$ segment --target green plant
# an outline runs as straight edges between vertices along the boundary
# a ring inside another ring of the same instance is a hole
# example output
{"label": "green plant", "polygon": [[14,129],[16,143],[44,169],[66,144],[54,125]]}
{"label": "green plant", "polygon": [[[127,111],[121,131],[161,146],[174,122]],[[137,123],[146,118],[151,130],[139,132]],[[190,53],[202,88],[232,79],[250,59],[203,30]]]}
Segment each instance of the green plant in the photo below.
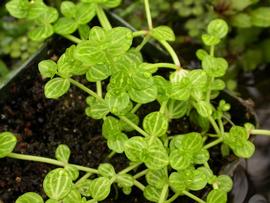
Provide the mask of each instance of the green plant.
{"label": "green plant", "polygon": [[[45,178],[43,184],[44,191],[48,197],[45,203],[58,203],[85,202],[89,203],[100,202],[107,198],[110,192],[112,184],[116,184],[126,194],[130,194],[133,186],[138,187],[143,193],[145,198],[153,202],[164,203],[171,203],[180,196],[185,195],[200,203],[227,203],[227,193],[232,189],[232,179],[226,175],[215,175],[208,163],[210,156],[209,151],[212,147],[217,145],[221,146],[222,154],[226,157],[231,150],[237,157],[250,158],[254,152],[255,146],[249,140],[250,134],[261,134],[270,135],[269,131],[255,129],[250,123],[243,126],[231,125],[228,118],[230,105],[223,100],[219,102],[218,106],[214,106],[211,102],[225,86],[224,82],[219,78],[225,74],[228,67],[227,61],[223,58],[215,56],[215,47],[226,35],[228,31],[228,26],[225,21],[218,19],[214,20],[208,25],[207,32],[202,38],[209,51],[203,50],[197,50],[197,56],[202,62],[202,69],[190,70],[183,69],[177,55],[168,42],[175,41],[174,32],[167,26],[153,27],[150,10],[149,0],[144,0],[149,30],[133,31],[124,27],[112,27],[103,9],[117,7],[122,2],[118,0],[82,0],[77,5],[67,0],[61,3],[61,13],[65,16],[59,18],[56,10],[48,7],[39,0],[32,2],[17,0],[12,0],[6,5],[11,14],[18,17],[29,18],[37,22],[48,19],[42,23],[29,35],[38,40],[51,36],[54,32],[59,34],[75,43],[67,49],[57,62],[50,60],[41,61],[38,68],[43,78],[48,79],[44,89],[46,98],[57,99],[66,93],[72,84],[89,95],[86,101],[88,105],[85,111],[87,116],[103,120],[102,134],[112,152],[111,156],[115,153],[124,153],[130,166],[117,173],[111,163],[101,163],[97,169],[82,166],[69,163],[70,149],[65,145],[59,145],[55,153],[55,159],[36,156],[13,153],[17,138],[11,132],[4,132],[0,134],[0,158],[6,157],[47,163],[60,167],[49,172]],[[143,61],[141,50],[150,39],[158,41],[171,56],[173,63],[148,63]],[[200,130],[183,134],[169,134],[169,124],[172,120],[187,116],[197,124]],[[160,105],[160,109],[151,113],[140,119],[136,113],[139,108],[148,104],[156,100]],[[17,199],[16,203],[34,202],[39,203],[45,202],[41,196],[32,192],[24,194]],[[205,201],[191,192],[201,190],[209,186],[213,188]],[[90,83],[96,84],[96,91],[74,79],[73,76],[85,76]],[[88,24],[96,14],[102,26],[89,27]],[[169,80],[156,72],[161,68],[166,68],[170,74]],[[137,37],[143,37],[142,41],[138,46],[132,47],[133,39]],[[79,29],[80,39],[71,34]],[[143,185],[138,179],[145,178],[147,185]],[[85,176],[79,177],[79,171],[85,172]],[[142,166],[143,170],[139,171],[138,166]]]}

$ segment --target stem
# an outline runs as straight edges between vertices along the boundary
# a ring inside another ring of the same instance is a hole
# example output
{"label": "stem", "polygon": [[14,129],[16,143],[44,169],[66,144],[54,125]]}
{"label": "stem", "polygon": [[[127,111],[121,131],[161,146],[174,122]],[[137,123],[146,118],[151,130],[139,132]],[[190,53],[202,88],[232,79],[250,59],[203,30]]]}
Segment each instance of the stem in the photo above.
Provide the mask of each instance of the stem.
{"label": "stem", "polygon": [[191,193],[187,191],[183,191],[183,194],[189,197],[199,203],[206,203],[206,202],[196,196]]}
{"label": "stem", "polygon": [[77,43],[77,44],[81,42],[82,40],[72,35],[60,35],[67,39],[75,43]]}
{"label": "stem", "polygon": [[170,203],[174,201],[179,197],[181,193],[175,193],[172,197],[165,202],[166,203]]}
{"label": "stem", "polygon": [[119,116],[120,119],[124,121],[129,125],[135,129],[137,131],[146,137],[150,135],[147,133],[141,128],[128,119],[127,117],[123,116]]}
{"label": "stem", "polygon": [[137,179],[147,174],[148,170],[149,169],[146,169],[138,173],[133,176],[135,180],[136,179]]}
{"label": "stem", "polygon": [[99,100],[103,100],[100,96],[93,91],[77,81],[71,78],[69,78],[69,80],[72,84],[76,86],[90,95],[94,97]]}
{"label": "stem", "polygon": [[81,177],[78,181],[76,181],[75,185],[78,185],[85,180],[89,178],[92,174],[93,173],[86,173],[85,175]]}
{"label": "stem", "polygon": [[204,149],[208,149],[222,142],[223,142],[223,137],[221,137],[211,142],[204,146]]}
{"label": "stem", "polygon": [[213,56],[214,58],[214,53],[215,47],[213,44],[210,48],[210,56]]}
{"label": "stem", "polygon": [[126,168],[118,173],[119,174],[125,174],[131,171],[141,165],[142,163],[139,162],[139,163],[134,164]]}
{"label": "stem", "polygon": [[[42,157],[30,155],[19,154],[15,153],[11,153],[6,156],[8,157],[16,159],[32,161],[38,162],[45,163],[58,166],[65,167],[63,166],[68,165],[60,161],[53,159]],[[85,171],[85,172],[98,174],[98,171],[95,169],[90,168],[78,165],[72,164],[67,164],[74,167],[78,169],[78,170]]]}
{"label": "stem", "polygon": [[154,63],[156,64],[151,64],[150,67],[153,68],[167,68],[177,70],[179,70],[179,66],[175,65],[176,64],[166,63]]}
{"label": "stem", "polygon": [[252,129],[250,133],[252,134],[263,135],[270,136],[270,130],[256,129],[253,130]]}
{"label": "stem", "polygon": [[221,135],[225,134],[224,133],[224,128],[223,123],[221,118],[216,119],[218,120],[219,127],[221,132]]}
{"label": "stem", "polygon": [[153,29],[153,25],[152,21],[150,8],[149,1],[150,0],[144,0],[145,8],[146,15],[148,24],[149,30],[152,30]]}
{"label": "stem", "polygon": [[96,82],[97,94],[98,96],[102,98],[102,86],[101,81],[97,81],[99,82]]}
{"label": "stem", "polygon": [[163,187],[160,197],[158,203],[164,203],[165,201],[168,190],[168,184],[165,184]]}
{"label": "stem", "polygon": [[164,40],[160,40],[162,41],[159,41],[168,52],[170,54],[175,65],[178,66],[178,70],[182,69],[181,68],[181,64],[179,59],[175,51],[174,50],[168,42]]}
{"label": "stem", "polygon": [[131,111],[131,113],[135,113],[142,105],[143,104],[136,104]]}
{"label": "stem", "polygon": [[143,37],[143,41],[140,43],[142,44],[140,44],[136,47],[136,51],[140,51],[144,46],[150,39],[151,38],[149,35],[147,36],[144,38]]}
{"label": "stem", "polygon": [[208,118],[216,133],[219,135],[221,134],[220,130],[215,120],[210,116]]}
{"label": "stem", "polygon": [[110,159],[117,153],[113,151],[106,157],[109,159]]}
{"label": "stem", "polygon": [[140,190],[144,191],[145,187],[143,184],[136,180],[134,180],[134,185],[140,189]]}
{"label": "stem", "polygon": [[112,27],[103,9],[104,8],[99,7],[101,6],[96,6],[96,11],[98,19],[100,23],[104,29],[108,30],[112,29]]}
{"label": "stem", "polygon": [[142,31],[137,31],[133,32],[133,37],[136,38],[134,37],[139,37],[147,34],[149,32],[145,30],[140,30]]}
{"label": "stem", "polygon": [[164,114],[166,110],[168,101],[169,100],[162,102],[160,109],[160,112]]}

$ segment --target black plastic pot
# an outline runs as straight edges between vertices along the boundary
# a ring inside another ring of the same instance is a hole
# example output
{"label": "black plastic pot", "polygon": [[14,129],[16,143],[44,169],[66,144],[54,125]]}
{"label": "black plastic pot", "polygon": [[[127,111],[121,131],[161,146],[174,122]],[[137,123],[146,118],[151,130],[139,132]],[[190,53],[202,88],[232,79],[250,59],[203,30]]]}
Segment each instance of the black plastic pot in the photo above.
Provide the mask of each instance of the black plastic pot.
{"label": "black plastic pot", "polygon": [[[52,39],[48,40],[40,50],[18,69],[17,73],[8,81],[0,87],[0,124],[6,119],[4,112],[9,112],[8,105],[13,105],[16,110],[16,106],[23,106],[23,100],[19,100],[17,104],[13,104],[12,98],[20,97],[28,92],[21,92],[18,90],[27,91],[28,87],[30,92],[34,90],[43,93],[42,87],[38,86],[39,90],[36,90],[35,84],[36,80],[41,80],[37,68],[38,63],[42,60],[59,55],[71,44],[68,41],[59,37],[53,37]],[[230,112],[232,116],[232,121],[236,124],[242,125],[246,122],[250,122],[256,125],[256,117],[251,107],[244,102],[243,100],[230,94],[226,90],[218,96],[231,104],[231,108]],[[247,179],[245,172],[245,168],[240,160],[232,160],[234,161],[225,164],[223,172],[232,175],[237,183]],[[148,43],[143,50],[144,55],[148,61],[169,61],[170,59],[168,55],[160,48],[157,45]],[[243,193],[243,197],[240,201],[239,197],[235,199],[241,190],[236,184],[232,192],[230,202],[239,203],[245,202],[251,195],[247,195],[247,193]],[[12,116],[14,117],[12,121],[5,121],[6,124],[0,128],[0,132],[4,130],[16,129],[16,122],[19,126],[20,122],[16,120],[16,116]],[[114,25],[118,25],[130,27],[131,29],[133,28],[124,21],[113,14],[109,14]],[[109,200],[103,202],[117,202],[117,203],[130,201],[131,202],[143,202],[135,191],[134,196],[132,201],[131,201],[125,196],[123,201],[117,201]],[[57,105],[57,101],[47,101],[50,103],[46,106],[54,115],[54,105]],[[70,127],[76,129],[76,123],[69,123]],[[49,151],[43,152],[47,155],[53,156],[53,152]],[[1,185],[1,175],[3,178],[3,172],[0,171],[0,187]],[[1,161],[0,167],[4,168],[5,164]],[[66,137],[63,135],[62,139],[65,142]],[[18,192],[28,192],[26,191],[19,191],[23,188],[19,188]],[[30,132],[25,131],[25,137]],[[42,152],[37,151],[37,154],[43,154]],[[15,163],[24,164],[18,161]],[[82,129],[77,129],[76,133]],[[59,139],[55,144],[59,144]],[[31,175],[30,178],[36,177]],[[46,100],[45,97],[41,100]],[[39,182],[34,184],[39,185]],[[60,113],[56,111],[55,114]],[[83,131],[79,134],[85,133]],[[88,146],[84,145],[83,148]],[[71,103],[66,105],[72,105]],[[37,118],[37,124],[39,118]],[[46,146],[46,143],[42,144]],[[0,192],[0,198],[1,196],[1,190]],[[33,97],[35,100],[35,95]],[[10,114],[12,115],[12,110]],[[26,167],[30,166],[24,165]],[[27,119],[26,115],[25,119]],[[32,125],[30,121],[30,125]]]}

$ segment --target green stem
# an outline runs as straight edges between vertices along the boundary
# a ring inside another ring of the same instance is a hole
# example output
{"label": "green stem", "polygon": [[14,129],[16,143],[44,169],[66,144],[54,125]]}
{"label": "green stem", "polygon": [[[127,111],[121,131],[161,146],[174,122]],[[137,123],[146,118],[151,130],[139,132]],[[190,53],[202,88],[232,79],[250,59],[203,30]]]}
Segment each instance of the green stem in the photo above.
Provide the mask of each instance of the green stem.
{"label": "green stem", "polygon": [[171,56],[174,63],[178,68],[179,71],[181,68],[181,64],[179,59],[176,53],[169,43],[167,41],[163,40],[162,40],[160,41],[159,41],[168,52]]}
{"label": "green stem", "polygon": [[168,190],[168,184],[165,184],[163,187],[160,197],[158,203],[164,203],[165,201]]}
{"label": "green stem", "polygon": [[145,36],[147,37],[143,38],[143,41],[136,47],[136,51],[140,51],[145,45],[146,44],[147,44],[151,37],[149,36]]}
{"label": "green stem", "polygon": [[166,110],[168,101],[169,100],[162,102],[160,109],[160,112],[164,114]]}
{"label": "green stem", "polygon": [[136,104],[131,111],[131,113],[135,113],[142,105],[143,104]]}
{"label": "green stem", "polygon": [[98,19],[101,25],[104,29],[108,30],[112,29],[112,27],[103,9],[104,8],[99,7],[101,6],[96,6],[96,11]]}
{"label": "green stem", "polygon": [[[19,154],[15,153],[11,153],[6,156],[8,157],[16,159],[32,161],[38,162],[45,163],[58,166],[64,167],[66,164],[60,161],[53,159],[42,157],[30,155]],[[67,164],[74,167],[78,169],[79,170],[84,171],[90,173],[98,174],[98,171],[95,169],[90,168],[78,165],[72,164]]]}
{"label": "green stem", "polygon": [[145,8],[146,15],[148,24],[149,30],[152,30],[153,29],[153,25],[152,20],[150,8],[149,0],[144,0]]}
{"label": "green stem", "polygon": [[143,36],[147,34],[149,32],[145,30],[140,30],[142,31],[137,31],[133,32],[133,36],[134,38],[137,37]]}
{"label": "green stem", "polygon": [[210,55],[214,57],[214,53],[215,47],[213,44],[210,48]]}
{"label": "green stem", "polygon": [[210,102],[211,97],[210,99],[211,95],[211,84],[213,83],[214,79],[213,77],[207,77],[209,78],[208,83],[208,88],[207,86],[208,90],[207,88],[206,98],[206,102]]}
{"label": "green stem", "polygon": [[124,169],[117,174],[125,174],[131,171],[141,165],[143,163],[137,163],[135,164],[134,164]]}
{"label": "green stem", "polygon": [[179,197],[181,193],[175,193],[171,198],[166,201],[165,202],[165,203],[169,203],[173,202]]}
{"label": "green stem", "polygon": [[140,189],[140,190],[144,191],[145,187],[143,184],[136,180],[134,180],[134,185]]}
{"label": "green stem", "polygon": [[218,120],[218,123],[221,134],[222,136],[224,133],[224,128],[223,123],[221,118],[216,119]]}
{"label": "green stem", "polygon": [[106,157],[109,159],[110,159],[117,153],[113,151]]}
{"label": "green stem", "polygon": [[97,94],[98,96],[102,98],[102,85],[101,81],[97,81],[99,82],[96,82]]}
{"label": "green stem", "polygon": [[77,43],[77,44],[81,42],[82,40],[72,35],[60,35],[67,39],[75,43]]}
{"label": "green stem", "polygon": [[191,193],[187,191],[183,191],[183,194],[189,197],[199,203],[206,203],[206,202],[196,196]]}
{"label": "green stem", "polygon": [[223,137],[221,137],[209,143],[204,146],[204,149],[208,149],[222,142],[223,142]]}
{"label": "green stem", "polygon": [[146,137],[150,135],[147,133],[141,128],[135,124],[130,120],[126,117],[124,116],[119,116],[120,119],[124,121],[129,125],[135,129],[137,131]]}
{"label": "green stem", "polygon": [[221,134],[220,130],[215,120],[210,116],[208,118],[215,131],[218,135],[222,135]]}
{"label": "green stem", "polygon": [[99,100],[103,100],[100,96],[93,91],[77,81],[71,78],[69,78],[69,80],[72,84],[76,86],[90,95],[94,97]]}
{"label": "green stem", "polygon": [[135,178],[133,179],[137,179],[141,177],[142,177],[147,174],[148,170],[149,169],[146,169],[138,173],[133,176]]}
{"label": "green stem", "polygon": [[252,129],[250,133],[252,134],[263,135],[270,136],[270,130],[256,129],[253,130]]}
{"label": "green stem", "polygon": [[86,173],[85,175],[81,177],[78,181],[76,181],[75,185],[78,185],[85,180],[89,178],[92,174],[93,173]]}

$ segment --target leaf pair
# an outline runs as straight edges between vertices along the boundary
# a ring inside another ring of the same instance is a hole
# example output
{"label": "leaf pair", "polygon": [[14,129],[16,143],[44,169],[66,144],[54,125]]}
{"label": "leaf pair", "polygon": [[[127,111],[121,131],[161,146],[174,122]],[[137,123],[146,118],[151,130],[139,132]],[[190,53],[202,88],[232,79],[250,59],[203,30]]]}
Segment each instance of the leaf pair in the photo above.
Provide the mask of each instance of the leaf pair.
{"label": "leaf pair", "polygon": [[133,161],[134,162],[144,162],[149,169],[158,169],[163,168],[168,165],[169,161],[169,160],[167,152],[159,138],[152,136],[146,137],[148,138],[144,138],[137,136],[131,138],[126,142],[124,151],[129,160]]}
{"label": "leaf pair", "polygon": [[170,163],[171,167],[176,170],[182,170],[186,169],[190,167],[194,164],[202,164],[208,161],[209,157],[209,153],[207,150],[203,148],[203,141],[202,136],[198,133],[192,132],[194,133],[190,133],[182,135],[175,136],[171,141],[170,144],[170,157],[169,155]]}
{"label": "leaf pair", "polygon": [[225,133],[224,138],[224,143],[228,145],[233,151],[235,154],[236,155],[243,158],[249,158],[254,154],[255,148],[254,144],[248,140],[249,136],[249,135],[246,129],[242,127],[238,126],[234,126],[230,129],[229,133]]}

